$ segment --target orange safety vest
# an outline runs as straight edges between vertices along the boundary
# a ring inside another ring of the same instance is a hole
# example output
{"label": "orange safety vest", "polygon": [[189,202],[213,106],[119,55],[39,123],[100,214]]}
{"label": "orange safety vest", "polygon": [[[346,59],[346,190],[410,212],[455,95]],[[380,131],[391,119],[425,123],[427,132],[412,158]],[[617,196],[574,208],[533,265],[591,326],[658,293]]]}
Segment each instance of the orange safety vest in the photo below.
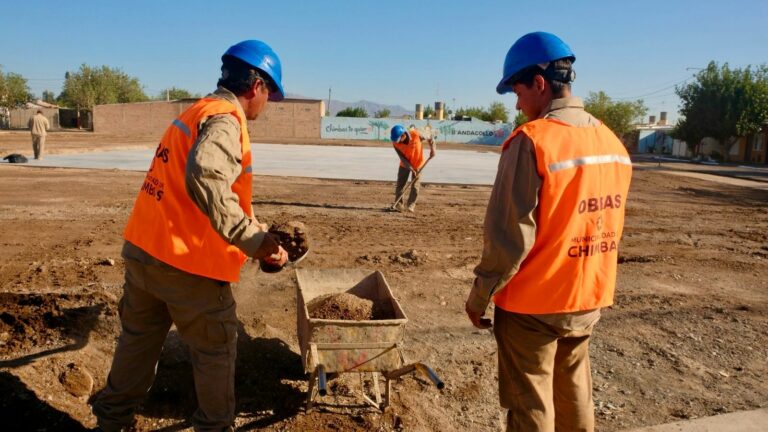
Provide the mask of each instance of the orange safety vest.
{"label": "orange safety vest", "polygon": [[[402,153],[413,167],[416,170],[420,169],[424,163],[424,159],[422,142],[417,131],[409,131],[409,143],[399,143],[397,142],[393,143],[396,149]],[[401,160],[400,166],[405,167]]]}
{"label": "orange safety vest", "polygon": [[505,150],[516,135],[523,133],[531,139],[536,157],[538,173],[543,180],[539,195],[537,232],[533,247],[512,279],[494,296],[494,303],[505,311],[527,314],[544,314],[583,311],[608,306],[613,303],[618,257],[617,248],[622,235],[626,200],[632,175],[631,161],[625,148],[615,135],[604,125],[597,127],[577,127],[552,119],[540,119],[525,124],[513,132],[503,145]]}
{"label": "orange safety vest", "polygon": [[248,217],[252,217],[252,175],[250,142],[245,117],[233,103],[222,99],[203,98],[184,111],[166,130],[156,151],[155,156],[140,190],[124,233],[124,238],[159,260],[183,271],[217,280],[235,282],[239,280],[240,270],[247,257],[242,251],[230,244],[213,229],[207,215],[201,211],[188,195],[185,184],[185,172],[190,149],[197,139],[199,124],[209,117],[220,114],[232,114],[239,120],[241,133],[242,171],[230,188],[238,197],[240,206]]}

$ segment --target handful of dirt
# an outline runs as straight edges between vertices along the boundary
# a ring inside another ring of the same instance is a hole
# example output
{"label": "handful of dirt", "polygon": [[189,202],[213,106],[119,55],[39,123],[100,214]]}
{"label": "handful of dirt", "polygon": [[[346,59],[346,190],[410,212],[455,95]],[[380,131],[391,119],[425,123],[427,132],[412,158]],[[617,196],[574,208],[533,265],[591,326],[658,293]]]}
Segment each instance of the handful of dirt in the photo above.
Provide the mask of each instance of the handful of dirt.
{"label": "handful of dirt", "polygon": [[307,252],[309,248],[309,241],[306,227],[302,222],[294,221],[289,221],[281,224],[273,223],[268,232],[276,236],[280,245],[285,249],[288,254],[288,261],[294,262],[304,256]]}
{"label": "handful of dirt", "polygon": [[307,306],[311,318],[322,319],[345,320],[353,320],[357,321],[370,320],[373,318],[373,301],[359,297],[349,293],[340,293],[321,296],[311,301]]}

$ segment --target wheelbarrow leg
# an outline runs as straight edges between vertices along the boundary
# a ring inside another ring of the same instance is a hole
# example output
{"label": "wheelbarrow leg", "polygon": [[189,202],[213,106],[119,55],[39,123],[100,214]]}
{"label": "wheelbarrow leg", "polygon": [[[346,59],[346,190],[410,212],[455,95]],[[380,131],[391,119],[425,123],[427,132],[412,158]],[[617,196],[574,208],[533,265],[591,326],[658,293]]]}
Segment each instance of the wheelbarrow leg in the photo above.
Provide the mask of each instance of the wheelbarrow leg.
{"label": "wheelbarrow leg", "polygon": [[383,412],[390,404],[391,386],[391,381],[389,378],[385,377],[385,394],[383,403],[381,408]]}
{"label": "wheelbarrow leg", "polygon": [[382,409],[382,400],[379,381],[379,373],[374,371],[371,375],[373,394],[374,399],[373,400],[367,395],[365,391],[364,378],[364,373],[359,374],[360,379],[361,391],[364,400],[371,405],[378,409]]}
{"label": "wheelbarrow leg", "polygon": [[307,399],[306,410],[307,411],[311,410],[314,396],[314,392],[315,382],[317,378],[317,370],[315,369],[311,373],[308,385]]}
{"label": "wheelbarrow leg", "polygon": [[372,372],[372,377],[375,400],[378,408],[381,406],[382,401],[379,382],[379,373],[377,372]]}
{"label": "wheelbarrow leg", "polygon": [[367,395],[365,391],[364,378],[364,372],[359,373],[361,389],[362,396],[365,402],[379,409],[381,408],[381,397],[380,390],[378,382],[378,372],[371,372],[372,383],[374,400],[373,400]]}

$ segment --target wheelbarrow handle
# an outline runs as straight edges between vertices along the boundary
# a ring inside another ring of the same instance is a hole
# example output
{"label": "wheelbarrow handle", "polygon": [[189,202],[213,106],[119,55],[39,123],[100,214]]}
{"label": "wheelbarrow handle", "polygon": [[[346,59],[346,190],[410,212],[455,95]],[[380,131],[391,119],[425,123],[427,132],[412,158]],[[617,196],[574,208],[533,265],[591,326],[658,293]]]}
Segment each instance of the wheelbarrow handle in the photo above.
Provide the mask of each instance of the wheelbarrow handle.
{"label": "wheelbarrow handle", "polygon": [[417,362],[405,366],[396,370],[384,374],[386,379],[391,380],[415,371],[417,371],[434,383],[438,389],[442,390],[446,386],[443,382],[431,368],[423,363]]}
{"label": "wheelbarrow handle", "polygon": [[327,378],[324,366],[322,365],[317,365],[318,385],[318,392],[320,396],[327,396]]}
{"label": "wheelbarrow handle", "polygon": [[416,369],[432,381],[436,386],[440,390],[444,389],[445,385],[444,383],[430,367],[422,363],[415,363]]}

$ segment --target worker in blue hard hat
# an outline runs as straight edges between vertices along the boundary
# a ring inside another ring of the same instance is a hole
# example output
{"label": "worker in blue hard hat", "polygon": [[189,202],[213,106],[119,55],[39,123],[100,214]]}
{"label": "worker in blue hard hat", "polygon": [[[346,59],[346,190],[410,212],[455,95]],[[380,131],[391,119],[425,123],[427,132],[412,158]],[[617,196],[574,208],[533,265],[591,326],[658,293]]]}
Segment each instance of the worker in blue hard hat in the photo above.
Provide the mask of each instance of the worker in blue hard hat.
{"label": "worker in blue hard hat", "polygon": [[[424,158],[422,141],[426,141],[430,147],[430,159],[434,157],[436,153],[435,143],[431,136],[425,137],[420,135],[418,130],[414,127],[407,130],[404,126],[397,124],[391,130],[391,139],[394,148],[400,160],[395,191],[395,201],[387,210],[394,211],[407,211],[413,213],[418,199],[420,187],[420,174],[427,161]],[[410,176],[411,184],[410,191],[405,190]],[[407,192],[409,197],[404,197]]]}
{"label": "worker in blue hard hat", "polygon": [[[589,338],[603,308],[612,305],[617,271],[617,246],[623,230],[624,210],[632,172],[631,162],[622,143],[603,123],[585,111],[581,99],[571,96],[575,55],[567,44],[551,33],[537,32],[524,35],[514,43],[507,53],[497,93],[515,92],[518,107],[530,121],[517,128],[503,144],[496,178],[486,212],[482,256],[474,271],[476,277],[464,308],[470,320],[477,328],[493,328],[497,343],[500,403],[507,411],[507,431],[594,431],[594,413],[589,355]],[[483,316],[491,300],[495,305],[493,321]]]}
{"label": "worker in blue hard hat", "polygon": [[131,425],[136,409],[151,387],[164,341],[171,326],[175,324],[181,337],[190,348],[198,406],[190,421],[196,431],[231,431],[235,417],[234,379],[238,322],[230,283],[238,281],[241,268],[248,257],[280,267],[287,262],[287,254],[267,228],[255,218],[252,206],[252,162],[247,120],[254,120],[265,108],[268,100],[280,101],[284,97],[280,59],[268,45],[258,40],[246,40],[230,47],[222,57],[221,75],[217,90],[196,102],[172,121],[161,140],[141,188],[124,232],[122,255],[125,261],[124,293],[119,305],[122,328],[105,388],[94,400],[93,410],[102,431],[118,431]]}

